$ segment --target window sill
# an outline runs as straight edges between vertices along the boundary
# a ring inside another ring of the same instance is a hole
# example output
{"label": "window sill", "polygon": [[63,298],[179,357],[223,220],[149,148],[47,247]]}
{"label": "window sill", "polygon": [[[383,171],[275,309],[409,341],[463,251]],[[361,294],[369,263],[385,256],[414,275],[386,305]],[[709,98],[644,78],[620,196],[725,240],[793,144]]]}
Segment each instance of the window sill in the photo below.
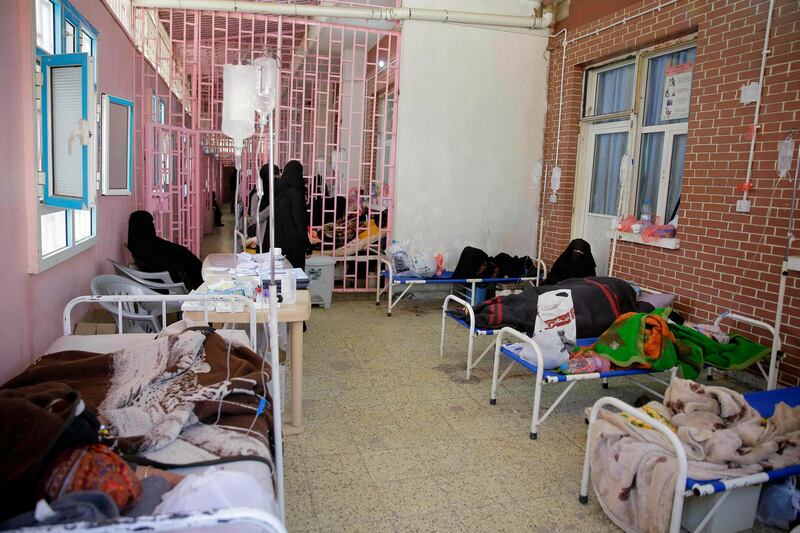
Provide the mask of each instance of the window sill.
{"label": "window sill", "polygon": [[29,274],[39,274],[64,262],[72,258],[93,247],[97,241],[97,236],[95,235],[73,245],[38,260],[29,270]]}
{"label": "window sill", "polygon": [[663,238],[650,242],[644,242],[640,234],[629,232],[619,232],[617,233],[619,240],[623,241],[666,249],[679,249],[680,245],[680,240],[676,238]]}

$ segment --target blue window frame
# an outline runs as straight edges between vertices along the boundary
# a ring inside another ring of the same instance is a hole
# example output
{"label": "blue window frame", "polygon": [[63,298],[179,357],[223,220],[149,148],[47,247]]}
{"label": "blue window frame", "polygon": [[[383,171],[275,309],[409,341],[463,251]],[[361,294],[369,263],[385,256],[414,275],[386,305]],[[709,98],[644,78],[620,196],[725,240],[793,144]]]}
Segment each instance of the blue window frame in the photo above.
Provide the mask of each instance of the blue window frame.
{"label": "blue window frame", "polygon": [[[133,161],[134,112],[134,102],[111,95],[103,95],[103,143],[102,194],[107,195],[129,195],[132,191]],[[111,143],[112,136],[117,141],[122,133],[124,127],[126,131],[126,143]],[[119,177],[121,161],[125,161],[124,170],[126,176],[124,180],[120,181]]]}
{"label": "blue window frame", "polygon": [[[31,272],[36,273],[48,268],[92,246],[97,238],[97,214],[94,205],[96,193],[95,174],[97,154],[95,136],[97,116],[95,102],[97,72],[96,65],[98,31],[66,0],[34,0],[36,15],[36,67],[41,88],[36,101],[38,150],[38,182],[40,186],[37,204],[39,262]],[[66,163],[72,166],[66,174],[59,174],[56,166]],[[57,109],[53,109],[53,97],[62,97]],[[61,119],[57,133],[53,129],[53,124]],[[70,152],[68,138],[75,132]],[[59,141],[57,151],[53,140],[57,137]],[[79,123],[83,127],[84,135],[80,135]],[[71,114],[70,121],[64,121]],[[54,151],[59,152],[54,159]]]}
{"label": "blue window frame", "polygon": [[[93,104],[91,96],[93,89],[90,77],[92,62],[87,53],[47,55],[41,58],[43,84],[42,89],[42,152],[43,158],[42,165],[45,178],[44,205],[74,209],[86,209],[93,207],[90,192],[92,182],[90,174],[90,151],[93,147],[92,138]],[[74,168],[77,160],[73,153],[75,139],[80,143],[80,170]],[[70,122],[63,126],[60,122]],[[74,129],[67,135],[69,128]]]}

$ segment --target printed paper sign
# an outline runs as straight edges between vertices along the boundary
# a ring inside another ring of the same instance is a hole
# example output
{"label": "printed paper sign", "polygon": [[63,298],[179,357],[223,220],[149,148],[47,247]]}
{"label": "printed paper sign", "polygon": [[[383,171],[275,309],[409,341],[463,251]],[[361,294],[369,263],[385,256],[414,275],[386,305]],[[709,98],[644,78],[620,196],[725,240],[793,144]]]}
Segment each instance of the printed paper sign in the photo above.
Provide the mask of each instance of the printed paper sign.
{"label": "printed paper sign", "polygon": [[693,63],[684,63],[682,64],[668,66],[666,72],[661,116],[661,120],[688,119],[689,114],[693,68]]}

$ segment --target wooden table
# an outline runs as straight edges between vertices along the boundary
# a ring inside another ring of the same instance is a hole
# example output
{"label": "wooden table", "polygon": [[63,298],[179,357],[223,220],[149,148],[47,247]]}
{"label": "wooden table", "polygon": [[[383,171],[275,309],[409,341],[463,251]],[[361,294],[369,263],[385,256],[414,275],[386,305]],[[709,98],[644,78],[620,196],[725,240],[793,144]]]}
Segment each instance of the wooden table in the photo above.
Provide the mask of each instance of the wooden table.
{"label": "wooden table", "polygon": [[[288,323],[290,328],[291,389],[290,422],[284,426],[284,434],[290,435],[301,433],[304,429],[302,425],[302,385],[303,363],[303,322],[310,317],[311,305],[310,294],[308,290],[298,290],[296,302],[292,304],[281,304],[278,310],[278,323]],[[232,267],[234,259],[232,254],[209,254],[203,264],[203,279],[212,282],[231,275],[218,272],[208,271],[208,267]],[[208,320],[213,323],[242,324],[250,324],[249,312],[207,312]],[[269,319],[269,308],[265,307],[256,311],[256,320],[260,323],[267,323]],[[200,321],[205,320],[206,313],[202,311],[188,311],[183,314],[190,319]],[[273,376],[279,376],[278,369],[273,369]],[[205,290],[206,282],[199,290]]]}

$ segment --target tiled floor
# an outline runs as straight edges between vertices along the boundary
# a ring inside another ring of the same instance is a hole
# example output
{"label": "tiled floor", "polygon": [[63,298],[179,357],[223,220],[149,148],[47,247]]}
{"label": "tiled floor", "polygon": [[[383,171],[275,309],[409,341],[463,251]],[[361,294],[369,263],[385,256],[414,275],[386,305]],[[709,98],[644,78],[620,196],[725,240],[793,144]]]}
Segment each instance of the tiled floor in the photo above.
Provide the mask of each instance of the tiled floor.
{"label": "tiled floor", "polygon": [[[632,403],[643,391],[623,380],[616,380],[607,391],[596,381],[580,383],[541,428],[538,441],[529,440],[533,388],[531,375],[517,370],[501,385],[496,406],[489,406],[492,359],[487,357],[467,382],[464,378],[466,331],[448,322],[448,341],[443,359],[439,355],[440,301],[403,301],[389,319],[384,306],[376,307],[371,295],[336,295],[331,309],[314,308],[305,337],[304,376],[305,433],[284,438],[287,523],[290,532],[464,531],[468,532],[563,531],[617,531],[593,499],[589,506],[577,501],[586,431],[582,410],[607,393]],[[232,249],[231,218],[225,210],[225,225],[204,241],[205,253]],[[559,384],[543,387],[543,412],[564,388]],[[490,341],[480,337],[476,343],[476,355]]]}
{"label": "tiled floor", "polygon": [[[496,406],[490,406],[491,360],[483,362],[467,383],[464,378],[466,334],[450,323],[444,358],[438,357],[440,311],[437,303],[401,303],[391,319],[367,297],[336,297],[331,309],[314,308],[305,339],[305,434],[285,438],[287,524],[291,531],[594,531],[617,530],[596,504],[582,506],[577,500],[586,428],[581,411],[607,392],[632,403],[642,392],[630,384],[614,383],[609,391],[603,391],[598,382],[580,383],[542,428],[538,442],[528,438],[532,405],[532,377],[519,371],[501,385]],[[562,389],[558,384],[543,389],[543,406],[548,406]]]}

